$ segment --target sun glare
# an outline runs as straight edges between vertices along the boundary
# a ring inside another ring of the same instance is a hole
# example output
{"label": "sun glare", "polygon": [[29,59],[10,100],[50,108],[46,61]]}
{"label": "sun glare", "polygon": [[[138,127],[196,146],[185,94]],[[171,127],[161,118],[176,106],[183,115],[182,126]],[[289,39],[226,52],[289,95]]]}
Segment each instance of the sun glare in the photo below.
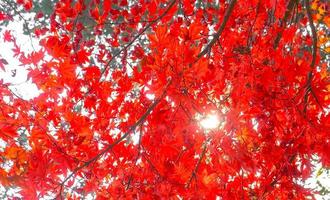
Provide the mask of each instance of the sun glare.
{"label": "sun glare", "polygon": [[214,129],[218,127],[220,123],[220,121],[217,115],[215,114],[210,114],[208,115],[204,118],[200,120],[200,125],[205,129]]}

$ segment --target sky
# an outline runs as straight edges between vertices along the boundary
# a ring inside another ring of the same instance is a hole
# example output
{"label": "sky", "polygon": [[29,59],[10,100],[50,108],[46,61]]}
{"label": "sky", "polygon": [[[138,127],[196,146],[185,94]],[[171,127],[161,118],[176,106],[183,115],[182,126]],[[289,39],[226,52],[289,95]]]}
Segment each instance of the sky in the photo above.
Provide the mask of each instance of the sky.
{"label": "sky", "polygon": [[[30,52],[34,49],[39,49],[38,40],[32,38],[32,42],[29,36],[23,34],[23,29],[22,31],[23,23],[20,19],[14,18],[14,21],[10,23],[6,28],[1,31],[0,50],[0,58],[4,58],[8,63],[5,67],[6,71],[5,72],[0,69],[0,79],[7,83],[11,83],[10,89],[14,92],[21,95],[25,99],[30,99],[34,97],[39,94],[37,87],[29,80],[27,79],[27,75],[28,71],[22,66],[20,64],[16,57],[15,59],[11,50],[13,47],[13,43],[4,42],[3,38],[3,34],[5,30],[10,30],[12,34],[16,39],[18,44],[21,48],[22,51],[26,52]],[[13,76],[13,71],[16,71],[15,76]],[[32,48],[31,42],[34,44]]]}

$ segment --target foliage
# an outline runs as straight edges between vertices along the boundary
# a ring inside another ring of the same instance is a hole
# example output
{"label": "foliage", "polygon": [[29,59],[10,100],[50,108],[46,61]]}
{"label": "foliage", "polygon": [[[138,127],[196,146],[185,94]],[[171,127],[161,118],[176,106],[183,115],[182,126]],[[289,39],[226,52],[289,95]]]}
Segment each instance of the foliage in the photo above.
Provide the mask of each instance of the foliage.
{"label": "foliage", "polygon": [[[27,199],[38,199],[42,197],[78,199],[91,195],[99,199],[212,199],[218,197],[225,199],[304,199],[318,192],[305,187],[300,183],[311,176],[312,156],[318,156],[324,168],[330,167],[330,118],[329,113],[330,89],[328,69],[329,61],[329,6],[326,1],[278,0],[219,1],[207,0],[130,0],[50,0],[38,2],[30,0],[4,1],[0,3],[0,21],[4,30],[8,22],[18,16],[25,21],[26,34],[39,40],[41,48],[31,52],[25,52],[24,47],[19,45],[9,30],[5,31],[2,40],[15,46],[12,50],[24,69],[28,70],[28,78],[43,92],[33,99],[26,99],[10,89],[11,84],[1,81],[0,94],[0,138],[5,145],[0,152],[0,184],[6,188],[20,188],[20,194]],[[211,113],[218,116],[220,123],[215,129],[204,129],[197,119],[206,117]],[[4,71],[10,63],[1,58],[0,66]],[[34,13],[33,20],[24,19],[25,13]]]}

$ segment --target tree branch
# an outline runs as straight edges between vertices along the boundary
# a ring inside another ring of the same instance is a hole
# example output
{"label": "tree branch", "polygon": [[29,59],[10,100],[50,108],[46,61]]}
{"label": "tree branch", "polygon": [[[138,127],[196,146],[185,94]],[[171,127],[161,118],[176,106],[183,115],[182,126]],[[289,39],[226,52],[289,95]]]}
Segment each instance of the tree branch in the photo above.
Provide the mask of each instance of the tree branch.
{"label": "tree branch", "polygon": [[153,25],[165,16],[174,5],[176,1],[177,0],[172,0],[172,1],[164,12],[154,20],[153,20],[137,34],[134,38],[121,49],[114,55],[111,58],[105,66],[105,68],[103,72],[101,74],[101,78],[104,73],[105,73],[107,69],[110,65],[113,60],[123,52],[129,48],[141,35]]}
{"label": "tree branch", "polygon": [[313,22],[312,14],[310,6],[309,0],[305,0],[305,5],[308,19],[310,28],[311,28],[313,42],[312,46],[313,47],[312,56],[312,61],[310,65],[311,70],[313,70],[315,67],[316,62],[317,48],[317,31]]}
{"label": "tree branch", "polygon": [[[143,132],[143,124],[140,125],[140,130],[138,143],[138,147],[137,151],[138,151],[137,155],[134,161],[133,169],[135,169],[135,168],[137,164],[137,162],[141,154],[141,143]],[[133,178],[133,175],[132,172],[127,182],[126,190],[128,190],[130,188],[131,182]]]}
{"label": "tree branch", "polygon": [[310,7],[310,3],[309,0],[305,0],[304,2],[305,4],[307,17],[309,22],[310,29],[311,29],[313,43],[312,41],[312,60],[310,66],[310,71],[307,75],[307,80],[305,92],[304,97],[304,113],[305,115],[307,111],[308,97],[310,93],[311,93],[314,98],[319,106],[322,107],[317,98],[315,94],[312,89],[312,85],[313,71],[315,67],[316,62],[317,48],[317,31],[313,22],[312,12]]}
{"label": "tree branch", "polygon": [[[283,174],[279,174],[281,175],[275,176],[275,177],[269,185],[271,188],[270,190],[266,187],[260,199],[266,199],[266,198],[273,189],[274,187],[280,180],[283,176]],[[291,141],[287,143],[290,144],[286,146],[284,155],[288,155],[288,153],[287,153],[290,146],[290,145],[294,144],[294,142],[301,138],[304,134],[305,130],[305,128],[303,128],[299,135],[291,140]],[[298,154],[299,153],[295,153],[291,155],[290,155],[288,160],[290,164],[293,162]],[[283,171],[283,164],[279,169],[280,172]],[[269,177],[270,173],[268,176]]]}
{"label": "tree branch", "polygon": [[[290,0],[290,2],[289,2],[286,10],[282,21],[280,26],[282,29],[285,25],[286,26],[287,21],[291,12],[292,12],[292,8],[293,9],[296,2],[296,0]],[[283,30],[282,30],[278,32],[274,42],[274,44],[273,48],[276,49],[277,49],[278,46],[283,33]]]}
{"label": "tree branch", "polygon": [[206,54],[210,51],[212,47],[219,38],[221,35],[227,23],[235,5],[237,1],[238,0],[232,0],[230,3],[228,8],[225,13],[224,18],[219,28],[215,34],[214,34],[212,39],[207,45],[204,49],[204,50],[200,52],[197,56],[197,60],[204,56]]}
{"label": "tree branch", "polygon": [[204,143],[203,145],[203,149],[201,154],[200,155],[199,159],[189,179],[186,184],[186,188],[190,188],[189,187],[191,183],[193,178],[196,178],[196,175],[199,167],[201,163],[205,156],[207,148],[207,144],[209,140],[208,138]]}
{"label": "tree branch", "polygon": [[247,45],[248,47],[252,46],[252,37],[253,29],[254,27],[259,13],[261,1],[259,0],[256,7],[256,14],[252,24],[249,31],[247,39]]}
{"label": "tree branch", "polygon": [[60,185],[60,190],[59,197],[63,196],[61,195],[64,184],[80,170],[88,166],[92,163],[96,161],[102,156],[109,151],[115,146],[121,142],[133,131],[146,120],[146,119],[154,109],[160,102],[165,96],[168,88],[173,80],[170,79],[167,83],[163,90],[163,92],[160,96],[160,97],[155,100],[149,107],[146,111],[125,133],[118,139],[111,144],[107,145],[106,148],[99,153],[97,155],[90,159],[80,166],[75,168],[70,175],[65,178]]}
{"label": "tree branch", "polygon": [[[100,75],[99,79],[100,81],[102,77],[106,72],[113,60],[118,56],[128,49],[138,38],[140,38],[143,33],[147,31],[150,27],[156,23],[165,16],[174,5],[176,1],[177,0],[172,0],[166,10],[159,16],[155,19],[151,21],[150,22],[147,26],[142,29],[133,39],[122,48],[110,58],[108,62],[105,65],[105,67],[103,71],[102,71]],[[76,104],[77,104],[85,98],[92,90],[92,88],[89,88],[85,94],[78,100]]]}

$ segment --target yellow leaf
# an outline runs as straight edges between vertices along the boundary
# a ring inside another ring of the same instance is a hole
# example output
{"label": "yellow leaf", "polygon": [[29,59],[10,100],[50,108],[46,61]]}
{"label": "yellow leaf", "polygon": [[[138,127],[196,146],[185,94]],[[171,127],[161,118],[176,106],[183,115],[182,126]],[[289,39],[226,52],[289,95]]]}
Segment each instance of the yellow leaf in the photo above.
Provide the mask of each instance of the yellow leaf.
{"label": "yellow leaf", "polygon": [[323,170],[323,168],[321,168],[317,171],[316,178],[318,178],[321,174],[322,176]]}
{"label": "yellow leaf", "polygon": [[320,15],[324,15],[325,13],[325,6],[323,3],[322,5],[318,7],[318,12]]}
{"label": "yellow leaf", "polygon": [[311,9],[316,10],[318,6],[317,3],[317,1],[313,1],[313,3],[311,5]]}

